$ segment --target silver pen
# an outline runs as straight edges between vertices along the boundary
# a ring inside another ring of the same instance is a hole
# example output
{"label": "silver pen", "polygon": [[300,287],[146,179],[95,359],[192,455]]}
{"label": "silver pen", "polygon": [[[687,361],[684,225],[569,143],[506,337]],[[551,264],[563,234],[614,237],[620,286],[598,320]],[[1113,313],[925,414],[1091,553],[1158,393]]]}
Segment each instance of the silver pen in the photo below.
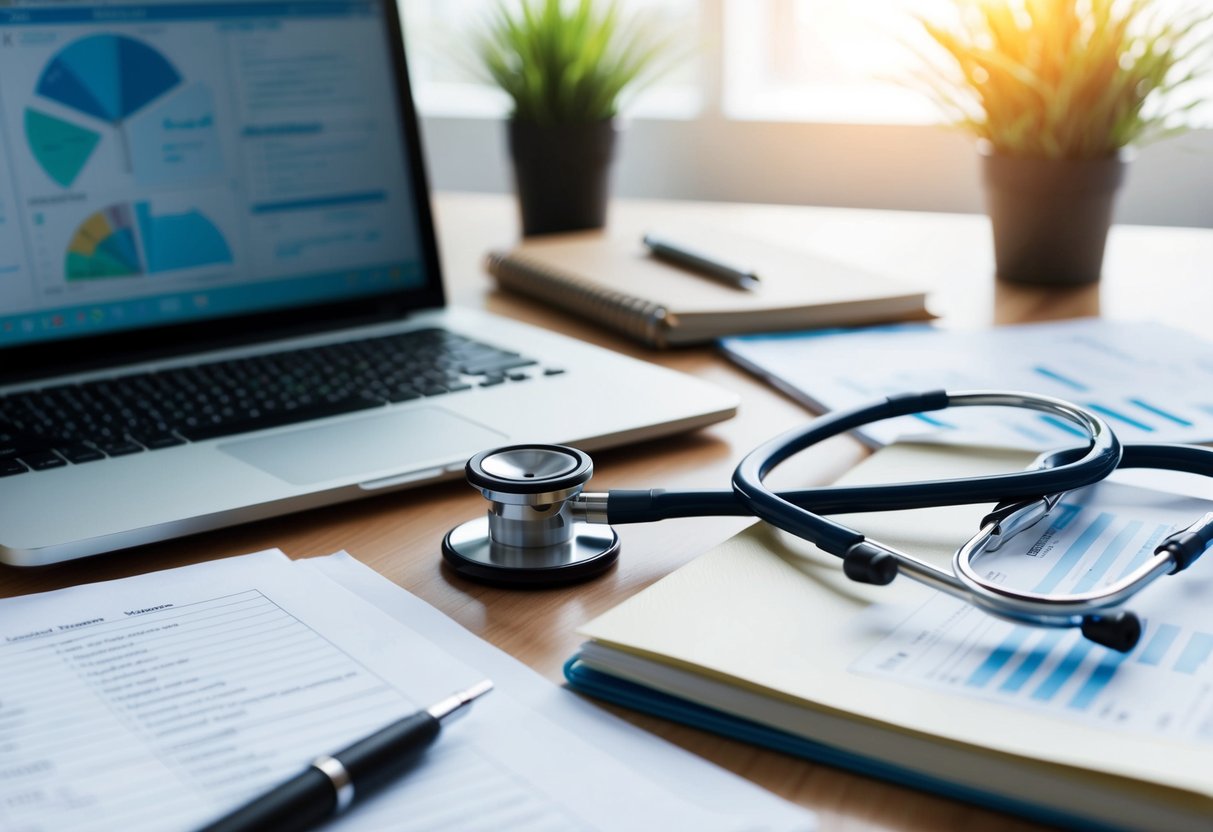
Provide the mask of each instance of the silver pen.
{"label": "silver pen", "polygon": [[661,237],[651,234],[644,234],[643,243],[656,258],[681,266],[697,273],[740,289],[753,290],[759,286],[761,280],[753,270],[723,262],[716,258]]}

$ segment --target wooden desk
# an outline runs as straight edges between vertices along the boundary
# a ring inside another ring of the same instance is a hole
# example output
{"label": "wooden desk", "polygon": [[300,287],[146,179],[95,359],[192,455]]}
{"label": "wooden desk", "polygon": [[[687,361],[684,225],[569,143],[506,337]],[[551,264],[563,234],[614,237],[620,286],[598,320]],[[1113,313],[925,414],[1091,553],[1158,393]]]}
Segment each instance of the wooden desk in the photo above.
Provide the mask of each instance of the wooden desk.
{"label": "wooden desk", "polygon": [[[592,583],[560,590],[521,592],[492,589],[464,582],[440,569],[439,543],[447,528],[484,510],[481,497],[465,484],[452,483],[145,547],[134,551],[32,571],[0,568],[0,597],[42,591],[274,547],[300,558],[344,549],[557,683],[562,663],[579,645],[573,629],[730,536],[745,524],[737,519],[678,521],[620,529],[625,550],[615,571]],[[778,240],[793,240],[829,255],[893,275],[901,274],[936,289],[932,307],[950,323],[977,325],[1098,314],[1157,319],[1200,332],[1211,307],[1208,272],[1213,262],[1213,230],[1115,228],[1103,287],[1052,291],[994,284],[986,220],[981,217],[808,208],[637,202],[615,205],[617,217],[651,217],[654,227],[670,212],[724,216],[741,231]],[[803,409],[730,365],[707,348],[655,353],[559,314],[495,292],[480,270],[480,256],[489,246],[508,243],[517,227],[511,198],[444,194],[435,203],[450,296],[455,303],[480,306],[703,377],[739,392],[743,403],[737,418],[694,434],[597,454],[596,489],[724,484],[737,460],[755,444],[804,420]],[[619,710],[628,719],[817,812],[826,830],[1038,829],[1032,824]],[[829,482],[864,456],[860,446],[840,438],[812,449],[785,476],[810,483]]]}

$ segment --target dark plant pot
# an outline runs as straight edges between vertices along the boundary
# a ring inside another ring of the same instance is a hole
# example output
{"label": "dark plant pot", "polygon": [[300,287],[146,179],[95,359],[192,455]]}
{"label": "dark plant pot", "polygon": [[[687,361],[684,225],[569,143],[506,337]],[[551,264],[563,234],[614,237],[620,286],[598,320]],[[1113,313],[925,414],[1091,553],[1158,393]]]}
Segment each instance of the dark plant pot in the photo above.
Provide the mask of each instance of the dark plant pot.
{"label": "dark plant pot", "polygon": [[1108,230],[1111,224],[1115,194],[1124,177],[1129,158],[1128,154],[1094,159],[1062,159],[1020,158],[999,154],[987,146],[980,148],[987,211],[992,222],[997,276],[1004,280],[1031,284],[1072,285],[1088,284],[1099,281]]}
{"label": "dark plant pot", "polygon": [[604,227],[609,189],[609,173],[618,131],[612,121],[583,124],[545,125],[511,120],[508,136],[524,236]]}

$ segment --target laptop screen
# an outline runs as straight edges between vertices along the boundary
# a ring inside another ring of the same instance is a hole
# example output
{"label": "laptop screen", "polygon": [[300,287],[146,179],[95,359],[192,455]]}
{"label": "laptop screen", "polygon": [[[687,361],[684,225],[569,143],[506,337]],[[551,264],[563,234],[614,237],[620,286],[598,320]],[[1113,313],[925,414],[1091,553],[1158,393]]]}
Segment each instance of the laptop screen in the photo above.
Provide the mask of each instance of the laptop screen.
{"label": "laptop screen", "polygon": [[0,349],[149,328],[172,327],[284,310],[333,308],[333,304],[418,291],[435,278],[428,261],[432,239],[420,167],[407,143],[416,139],[403,82],[396,11],[386,14],[381,0],[192,0],[0,2]]}

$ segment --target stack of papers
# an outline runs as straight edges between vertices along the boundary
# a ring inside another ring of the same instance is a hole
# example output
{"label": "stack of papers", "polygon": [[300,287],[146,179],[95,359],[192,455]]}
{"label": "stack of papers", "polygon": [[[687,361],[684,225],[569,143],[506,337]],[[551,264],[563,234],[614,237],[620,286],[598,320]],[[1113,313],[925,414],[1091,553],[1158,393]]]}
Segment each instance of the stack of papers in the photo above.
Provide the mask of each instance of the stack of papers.
{"label": "stack of papers", "polygon": [[192,829],[212,820],[298,772],[319,755],[336,751],[382,726],[488,677],[497,687],[443,734],[414,770],[376,797],[363,801],[330,828],[368,830],[529,830],[687,828],[706,830],[810,830],[813,816],[720,769],[611,717],[537,675],[345,554],[300,561],[267,552],[0,602],[0,828],[14,832]]}

